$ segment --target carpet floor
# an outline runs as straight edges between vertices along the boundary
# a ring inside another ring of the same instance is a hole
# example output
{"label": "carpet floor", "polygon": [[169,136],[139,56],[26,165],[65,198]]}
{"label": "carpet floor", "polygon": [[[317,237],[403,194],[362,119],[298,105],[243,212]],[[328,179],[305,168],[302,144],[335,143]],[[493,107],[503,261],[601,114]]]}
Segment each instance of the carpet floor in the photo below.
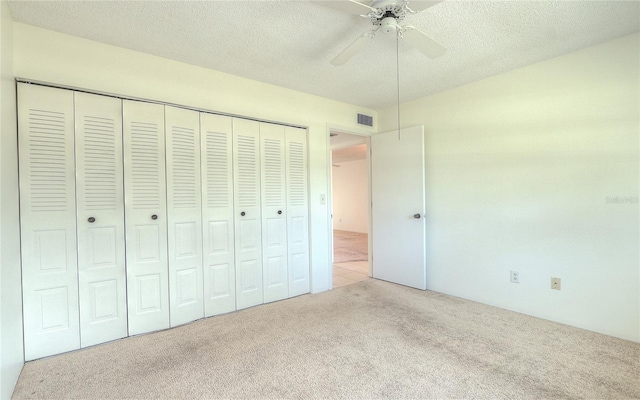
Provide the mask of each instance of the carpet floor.
{"label": "carpet floor", "polygon": [[297,398],[531,398],[535,399],[576,398],[611,399],[640,398],[640,344],[595,333],[434,292],[417,290],[377,280],[369,280],[315,295],[307,295],[198,321],[181,327],[118,341],[26,363],[14,393],[14,399],[45,398]]}
{"label": "carpet floor", "polygon": [[334,230],[333,233],[334,255],[334,263],[341,263],[353,261],[364,261],[368,260],[368,235],[365,233],[349,232],[351,231]]}

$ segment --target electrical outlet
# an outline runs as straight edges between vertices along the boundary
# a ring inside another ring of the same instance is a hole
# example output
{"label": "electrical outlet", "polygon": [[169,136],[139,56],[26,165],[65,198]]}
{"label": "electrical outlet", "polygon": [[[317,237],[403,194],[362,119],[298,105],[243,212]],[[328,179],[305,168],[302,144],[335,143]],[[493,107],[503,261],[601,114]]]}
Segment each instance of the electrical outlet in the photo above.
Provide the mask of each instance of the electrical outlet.
{"label": "electrical outlet", "polygon": [[551,277],[551,289],[557,290],[561,290],[561,278],[555,277]]}
{"label": "electrical outlet", "polygon": [[510,281],[513,283],[519,283],[519,272],[511,270],[510,273]]}

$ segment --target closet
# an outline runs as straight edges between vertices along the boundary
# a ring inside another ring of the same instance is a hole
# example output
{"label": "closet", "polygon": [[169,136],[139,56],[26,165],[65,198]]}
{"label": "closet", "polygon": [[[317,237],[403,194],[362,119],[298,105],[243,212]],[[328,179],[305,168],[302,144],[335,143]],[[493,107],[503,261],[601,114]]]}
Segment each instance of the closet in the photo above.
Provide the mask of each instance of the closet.
{"label": "closet", "polygon": [[167,228],[165,162],[165,145],[164,106],[157,104],[123,100],[124,181],[125,185],[126,257],[129,334],[133,335],[161,329],[169,327]]}
{"label": "closet", "polygon": [[236,265],[236,296],[237,310],[263,303],[261,234],[260,181],[259,123],[255,121],[233,119],[234,189],[234,205],[235,213],[234,217],[235,233]]}
{"label": "closet", "polygon": [[262,208],[263,212],[262,224],[264,228],[262,238],[264,275],[263,276],[264,300],[268,302],[282,299],[288,297],[288,291],[286,210],[285,156],[284,133],[284,126],[260,123],[260,144],[262,149],[261,168],[263,172]]}
{"label": "closet", "polygon": [[306,130],[143,101],[136,101],[18,82],[18,118],[25,359],[30,360],[138,334],[169,328],[200,319],[294,296],[309,292],[308,195]]}
{"label": "closet", "polygon": [[168,251],[169,262],[170,324],[176,326],[204,317],[203,287],[202,222],[200,160],[200,117],[198,112],[174,107],[165,106],[167,191]]}
{"label": "closet", "polygon": [[204,295],[205,316],[211,316],[236,310],[235,271],[235,244],[233,176],[232,137],[232,118],[224,116],[202,113],[200,117],[201,147],[202,199],[203,231],[203,251],[204,281],[206,288]]}
{"label": "closet", "polygon": [[309,217],[308,188],[307,133],[303,128],[285,127],[286,168],[287,184],[287,252],[289,283],[288,293],[290,297],[301,295],[309,292],[309,274],[310,270],[308,225]]}
{"label": "closet", "polygon": [[260,135],[262,154],[261,164],[264,186],[262,191],[263,229],[262,235],[264,280],[263,285],[265,302],[275,301],[308,292],[309,273],[308,220],[306,148],[306,130],[274,124],[260,123]]}
{"label": "closet", "polygon": [[76,234],[76,208],[74,148],[74,94],[70,91],[20,85],[18,94],[19,120],[20,176],[21,248],[23,279],[23,298],[25,357],[31,359],[80,348],[77,251]]}
{"label": "closet", "polygon": [[118,99],[83,93],[74,93],[75,115],[75,152],[77,215],[76,221],[77,235],[78,271],[81,347],[88,346],[127,336],[125,266],[125,234],[123,192],[122,133],[122,102]]}

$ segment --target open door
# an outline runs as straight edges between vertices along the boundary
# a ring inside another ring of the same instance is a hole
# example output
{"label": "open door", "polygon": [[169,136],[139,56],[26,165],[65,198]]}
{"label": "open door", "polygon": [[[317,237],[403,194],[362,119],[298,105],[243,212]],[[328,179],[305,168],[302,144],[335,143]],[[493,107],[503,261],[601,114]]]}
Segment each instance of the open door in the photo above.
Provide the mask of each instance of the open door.
{"label": "open door", "polygon": [[422,126],[400,130],[378,134],[371,137],[372,207],[373,278],[380,279],[424,290],[426,286],[425,222],[424,218],[425,202],[425,192],[424,131]]}

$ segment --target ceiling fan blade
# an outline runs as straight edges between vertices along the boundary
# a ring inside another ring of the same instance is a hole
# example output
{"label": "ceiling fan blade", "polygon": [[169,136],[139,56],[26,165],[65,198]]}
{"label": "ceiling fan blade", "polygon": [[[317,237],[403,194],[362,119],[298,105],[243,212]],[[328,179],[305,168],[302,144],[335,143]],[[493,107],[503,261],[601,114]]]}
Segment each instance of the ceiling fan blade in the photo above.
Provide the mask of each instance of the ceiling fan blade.
{"label": "ceiling fan blade", "polygon": [[414,47],[431,59],[438,58],[446,53],[447,49],[426,35],[426,34],[412,26],[403,26],[402,38],[408,42]]}
{"label": "ceiling fan blade", "polygon": [[367,32],[356,39],[346,48],[330,62],[332,65],[337,66],[343,65],[347,62],[357,53],[362,49],[367,42],[368,39],[372,39],[372,36],[370,32]]}
{"label": "ceiling fan blade", "polygon": [[419,12],[438,4],[445,0],[408,0],[407,5],[412,11]]}
{"label": "ceiling fan blade", "polygon": [[344,12],[356,15],[364,15],[377,10],[369,6],[354,0],[313,0],[310,2],[317,4]]}

